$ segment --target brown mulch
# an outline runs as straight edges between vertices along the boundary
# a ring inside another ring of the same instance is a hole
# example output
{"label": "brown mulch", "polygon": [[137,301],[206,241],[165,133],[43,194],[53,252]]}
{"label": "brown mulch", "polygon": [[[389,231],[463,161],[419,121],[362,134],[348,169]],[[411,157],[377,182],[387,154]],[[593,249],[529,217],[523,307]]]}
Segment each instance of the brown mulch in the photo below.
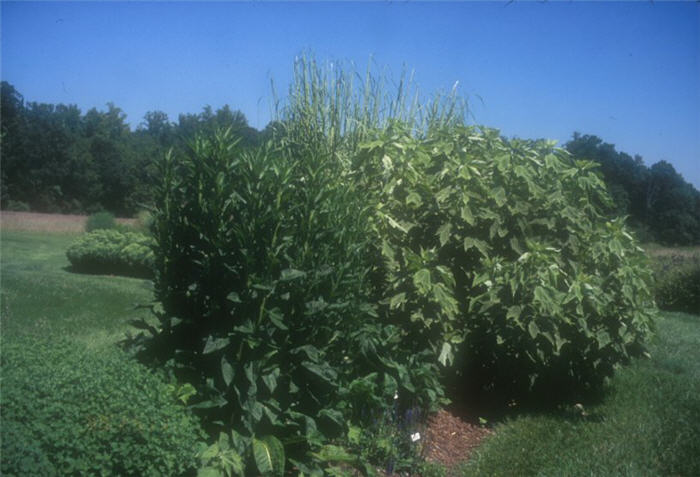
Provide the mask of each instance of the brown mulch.
{"label": "brown mulch", "polygon": [[424,455],[427,461],[439,463],[445,466],[450,474],[459,464],[468,460],[474,449],[478,447],[482,440],[493,432],[491,430],[473,422],[469,422],[472,416],[467,420],[463,419],[453,411],[442,409],[428,419],[427,427],[424,432]]}
{"label": "brown mulch", "polygon": [[[54,214],[26,212],[2,211],[0,214],[0,228],[7,230],[38,231],[45,232],[82,233],[84,229],[87,216],[83,215]],[[135,219],[125,219],[119,218],[115,220],[120,223],[129,224],[134,223]]]}

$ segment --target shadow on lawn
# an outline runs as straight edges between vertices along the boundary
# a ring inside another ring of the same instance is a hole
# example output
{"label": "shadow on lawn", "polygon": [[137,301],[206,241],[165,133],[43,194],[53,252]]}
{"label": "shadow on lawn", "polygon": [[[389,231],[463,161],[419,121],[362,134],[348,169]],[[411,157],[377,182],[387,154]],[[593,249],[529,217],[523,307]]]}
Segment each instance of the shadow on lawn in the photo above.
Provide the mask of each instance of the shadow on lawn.
{"label": "shadow on lawn", "polygon": [[447,389],[447,397],[453,402],[447,407],[450,412],[465,421],[474,424],[483,424],[484,419],[491,425],[524,415],[545,415],[571,422],[601,422],[605,417],[595,411],[608,395],[610,391],[609,386],[603,385],[591,390],[573,392],[561,392],[561,388],[542,388],[536,391],[525,393],[512,393],[487,390],[477,385],[467,385],[462,381],[452,382]]}
{"label": "shadow on lawn", "polygon": [[107,269],[100,267],[76,267],[72,265],[69,265],[61,268],[67,272],[76,274],[87,275],[116,276],[132,278],[147,279],[153,279],[153,272],[151,269],[126,267],[111,267]]}

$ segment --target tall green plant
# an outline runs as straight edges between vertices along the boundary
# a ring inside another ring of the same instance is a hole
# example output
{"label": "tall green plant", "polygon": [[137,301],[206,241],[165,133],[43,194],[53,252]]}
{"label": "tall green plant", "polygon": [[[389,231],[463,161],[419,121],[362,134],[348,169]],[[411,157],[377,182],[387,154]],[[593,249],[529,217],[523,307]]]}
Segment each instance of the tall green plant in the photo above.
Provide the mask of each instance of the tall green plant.
{"label": "tall green plant", "polygon": [[[324,443],[347,433],[346,421],[362,413],[360,407],[388,406],[400,385],[417,393],[412,379],[435,380],[422,368],[423,376],[409,371],[409,354],[403,362],[391,329],[377,323],[372,305],[368,302],[367,265],[369,209],[361,190],[338,178],[344,175],[338,160],[302,143],[283,142],[252,152],[239,152],[229,132],[221,131],[212,136],[198,136],[185,154],[169,154],[161,163],[162,186],[158,189],[153,231],[157,242],[155,286],[159,324],[145,343],[148,352],[160,362],[170,363],[180,378],[195,385],[201,400],[194,406],[202,410],[211,431],[231,434],[231,447],[225,452],[234,452],[247,462],[249,472],[279,472],[280,451],[299,469],[311,469],[328,452],[320,452]],[[370,401],[364,391],[369,387],[375,391]],[[216,461],[217,449],[205,455]]]}

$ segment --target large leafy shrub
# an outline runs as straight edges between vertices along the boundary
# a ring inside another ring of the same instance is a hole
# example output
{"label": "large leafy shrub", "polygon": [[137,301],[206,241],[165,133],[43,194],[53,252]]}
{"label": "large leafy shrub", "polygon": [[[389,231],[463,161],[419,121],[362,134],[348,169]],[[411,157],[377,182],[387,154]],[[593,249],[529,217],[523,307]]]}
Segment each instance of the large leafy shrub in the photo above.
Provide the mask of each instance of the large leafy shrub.
{"label": "large leafy shrub", "polygon": [[2,457],[1,472],[6,476],[44,475],[113,475],[136,476],[181,475],[192,472],[196,467],[196,450],[203,437],[203,431],[194,417],[177,398],[166,383],[116,349],[96,353],[64,340],[37,339],[33,337],[3,341],[2,360],[3,389],[0,398],[2,410]]}
{"label": "large leafy shrub", "polygon": [[157,243],[155,283],[158,325],[150,328],[152,336],[145,341],[144,355],[171,366],[180,378],[197,386],[201,399],[194,405],[202,410],[211,433],[225,432],[206,455],[207,468],[221,469],[223,452],[233,473],[280,472],[284,457],[266,461],[264,455],[285,455],[289,463],[306,472],[326,462],[347,461],[347,456],[323,445],[348,433],[347,421],[392,405],[397,391],[405,401],[429,405],[441,397],[435,364],[429,354],[401,349],[400,329],[380,322],[368,300],[369,207],[363,192],[345,179],[341,162],[318,143],[299,142],[281,138],[263,150],[238,152],[229,132],[220,132],[212,136],[198,136],[186,153],[168,155],[161,164],[162,186],[157,190],[154,230]]}
{"label": "large leafy shrub", "polygon": [[376,234],[385,261],[384,280],[384,302],[393,321],[407,330],[406,347],[421,350],[427,342],[443,364],[450,364],[456,357],[465,381],[518,396],[538,387],[553,395],[596,386],[630,355],[640,351],[651,330],[654,303],[651,291],[651,276],[644,255],[620,221],[607,221],[598,211],[610,201],[590,162],[572,160],[568,154],[543,141],[503,140],[496,130],[456,127],[435,129],[419,140],[397,123],[366,144],[354,160],[355,179],[376,199]]}
{"label": "large leafy shrub", "polygon": [[153,249],[154,242],[152,238],[136,232],[122,232],[110,229],[99,229],[81,236],[68,248],[66,254],[74,270],[81,272],[94,273],[105,273],[144,277],[152,277],[154,257]]}

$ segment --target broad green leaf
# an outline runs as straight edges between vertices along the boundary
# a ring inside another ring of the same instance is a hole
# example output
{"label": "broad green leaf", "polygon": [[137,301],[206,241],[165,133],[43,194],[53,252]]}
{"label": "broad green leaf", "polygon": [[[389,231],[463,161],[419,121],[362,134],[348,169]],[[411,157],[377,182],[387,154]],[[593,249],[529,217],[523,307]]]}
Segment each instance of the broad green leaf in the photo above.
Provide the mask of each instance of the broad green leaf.
{"label": "broad green leaf", "polygon": [[295,269],[289,268],[281,271],[281,281],[289,281],[305,277],[306,276],[306,272]]}
{"label": "broad green leaf", "polygon": [[470,237],[464,237],[464,250],[467,251],[472,248],[476,248],[484,257],[488,258],[488,251],[489,247],[484,241]]}
{"label": "broad green leaf", "polygon": [[437,233],[440,241],[440,245],[443,246],[449,241],[451,233],[452,225],[450,222],[447,222],[439,228]]}
{"label": "broad green leaf", "polygon": [[253,438],[252,445],[254,458],[258,471],[262,474],[272,474],[281,476],[284,472],[284,449],[282,443],[274,436],[268,435],[261,439]]}
{"label": "broad green leaf", "polygon": [[497,206],[500,207],[506,203],[506,193],[503,187],[497,187],[493,192],[493,197],[495,201]]}
{"label": "broad green leaf", "polygon": [[232,292],[227,295],[227,300],[228,300],[235,303],[242,303],[242,302],[239,295],[235,292]]}
{"label": "broad green leaf", "polygon": [[468,205],[464,205],[461,209],[461,218],[470,225],[474,225],[475,221],[470,208]]}
{"label": "broad green leaf", "polygon": [[225,356],[222,356],[221,361],[221,370],[222,376],[226,385],[229,386],[234,376],[234,369],[228,361]]}
{"label": "broad green leaf", "polygon": [[206,342],[203,350],[203,354],[208,354],[224,348],[229,345],[230,341],[229,337],[223,338],[216,338],[209,336]]}
{"label": "broad green leaf", "polygon": [[431,278],[430,271],[424,268],[420,270],[413,275],[413,282],[416,287],[420,293],[425,294],[429,292],[431,288]]}
{"label": "broad green leaf", "polygon": [[285,331],[289,329],[283,322],[284,317],[282,313],[279,308],[275,308],[267,311],[267,315],[273,325],[279,329]]}
{"label": "broad green leaf", "polygon": [[407,206],[421,207],[422,203],[423,203],[421,198],[419,194],[415,191],[411,191],[407,196],[405,202]]}
{"label": "broad green leaf", "polygon": [[390,300],[389,304],[391,309],[395,309],[400,307],[402,305],[407,301],[406,297],[406,293],[403,292],[393,296]]}
{"label": "broad green leaf", "polygon": [[333,384],[337,378],[337,373],[333,368],[328,365],[324,366],[308,361],[304,361],[300,364],[306,369],[329,384]]}
{"label": "broad green leaf", "polygon": [[439,357],[439,361],[443,366],[447,366],[452,364],[454,357],[451,344],[447,343],[443,343]]}
{"label": "broad green leaf", "polygon": [[528,324],[528,331],[529,333],[531,338],[534,339],[540,334],[540,330],[534,320]]}
{"label": "broad green leaf", "polygon": [[520,316],[522,311],[522,307],[520,306],[514,305],[516,306],[510,306],[507,311],[506,318],[509,319],[518,319]]}
{"label": "broad green leaf", "polygon": [[279,367],[272,372],[268,374],[262,376],[262,380],[271,393],[273,393],[277,386],[277,378],[280,373]]}

